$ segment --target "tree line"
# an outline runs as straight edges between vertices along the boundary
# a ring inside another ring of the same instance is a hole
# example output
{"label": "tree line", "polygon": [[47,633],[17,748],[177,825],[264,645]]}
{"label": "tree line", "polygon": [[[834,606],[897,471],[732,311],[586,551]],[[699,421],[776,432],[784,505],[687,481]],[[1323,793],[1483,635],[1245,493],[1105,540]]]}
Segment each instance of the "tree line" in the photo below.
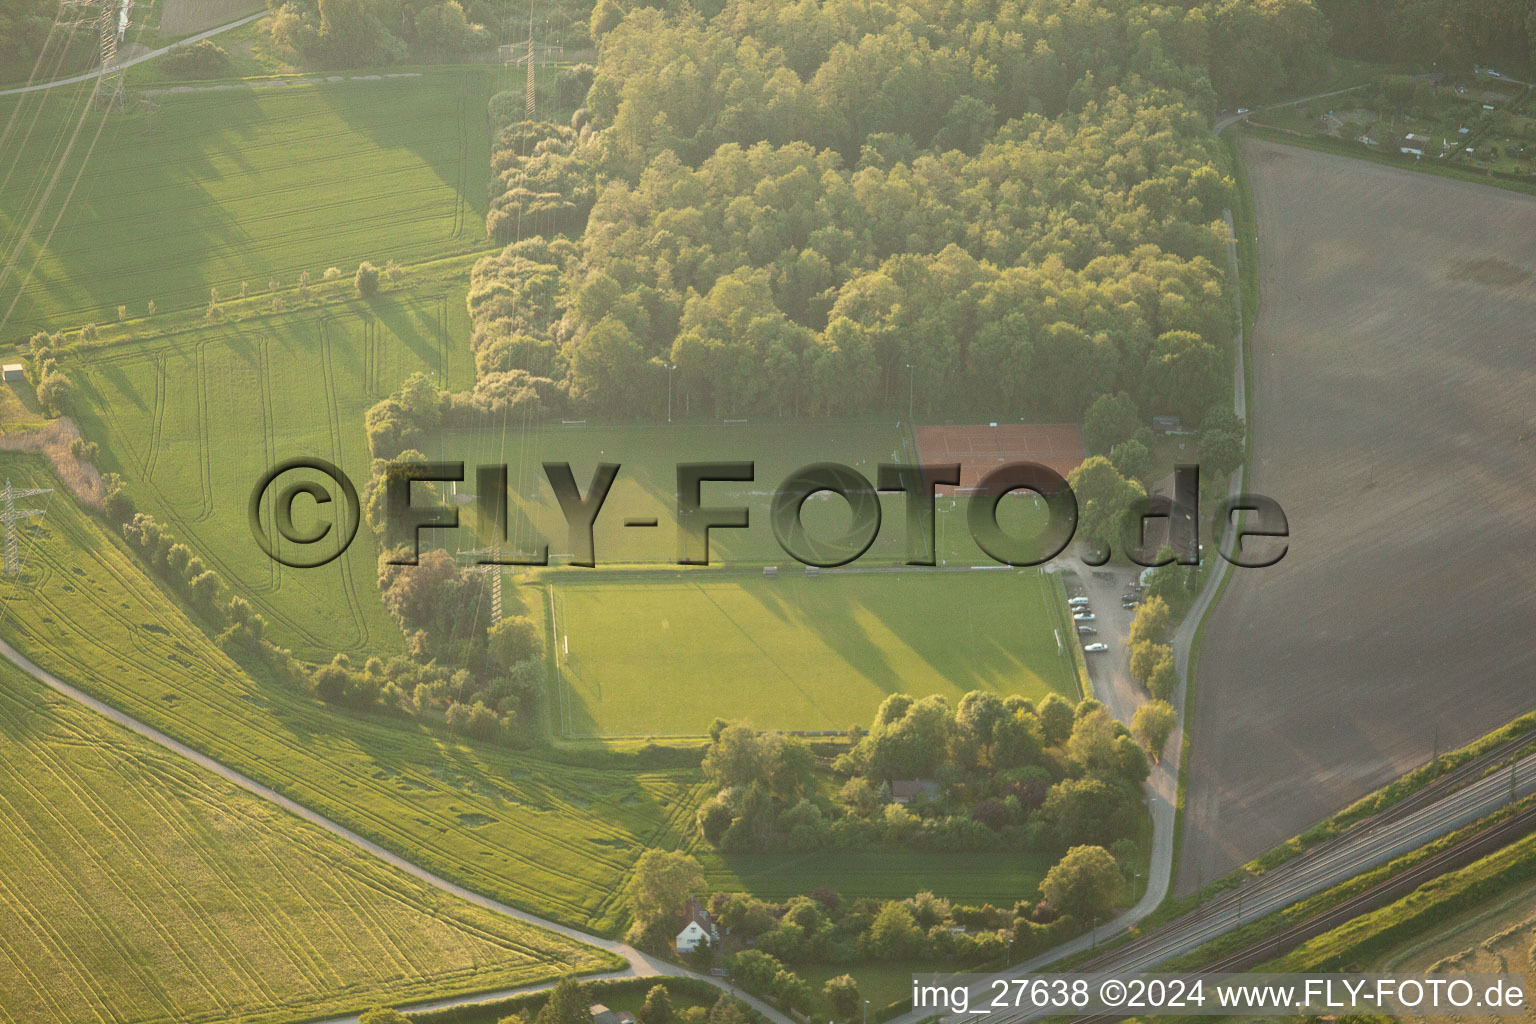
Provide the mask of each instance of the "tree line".
{"label": "tree line", "polygon": [[[956,851],[1007,850],[1057,854],[1079,843],[1110,844],[1133,832],[1141,807],[1139,787],[1149,772],[1145,747],[1099,702],[1088,697],[1074,705],[1054,693],[1037,704],[1021,697],[973,690],[953,709],[941,695],[917,699],[901,693],[888,697],[853,747],[827,765],[839,782],[830,788],[819,784],[817,756],[803,740],[774,733],[758,734],[745,724],[716,720],[702,766],[715,794],[697,810],[697,825],[707,841],[727,852],[843,850],[885,847]],[[897,783],[917,783],[919,792],[894,799]]]}

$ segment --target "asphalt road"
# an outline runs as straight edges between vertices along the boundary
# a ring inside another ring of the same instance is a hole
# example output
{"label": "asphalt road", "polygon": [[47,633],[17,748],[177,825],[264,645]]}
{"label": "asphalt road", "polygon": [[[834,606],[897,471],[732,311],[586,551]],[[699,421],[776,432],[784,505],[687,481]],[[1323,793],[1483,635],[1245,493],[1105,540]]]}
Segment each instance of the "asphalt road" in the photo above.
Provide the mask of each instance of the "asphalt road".
{"label": "asphalt road", "polygon": [[[547,920],[471,891],[422,868],[241,773],[197,751],[55,677],[0,640],[0,655],[52,690],[96,712],[165,749],[180,756],[429,885],[488,910],[621,956],[627,963],[627,968],[595,977],[612,978],[665,976],[698,978],[737,995],[777,1024],[793,1024],[788,1017],[755,997],[735,990],[721,979],[694,972],[656,958],[619,941],[594,936],[557,922]],[[548,988],[552,982],[513,989],[475,994],[409,1007],[413,1009],[437,1008],[472,1003]],[[330,1019],[319,1024],[357,1024],[357,1015]]]}
{"label": "asphalt road", "polygon": [[[226,24],[197,34],[126,60],[115,62],[108,70],[119,71],[161,56],[176,48],[191,45],[267,16],[270,12],[264,9],[256,13]],[[89,81],[102,75],[102,69],[98,68],[88,72],[60,79],[0,90],[0,97],[38,92],[68,85]]]}

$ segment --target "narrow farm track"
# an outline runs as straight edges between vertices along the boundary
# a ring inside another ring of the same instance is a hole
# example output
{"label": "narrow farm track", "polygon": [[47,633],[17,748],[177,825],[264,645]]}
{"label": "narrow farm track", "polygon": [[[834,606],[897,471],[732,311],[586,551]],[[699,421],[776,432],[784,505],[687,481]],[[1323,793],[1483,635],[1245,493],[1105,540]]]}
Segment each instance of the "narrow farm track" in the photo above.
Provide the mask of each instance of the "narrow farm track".
{"label": "narrow farm track", "polygon": [[[488,910],[623,957],[628,967],[600,977],[694,977],[727,991],[728,986],[719,979],[694,972],[650,956],[625,943],[591,935],[574,928],[539,917],[476,893],[426,870],[317,813],[72,686],[33,663],[9,645],[0,640],[0,655],[57,693],[92,710],[140,736],[251,793],[324,830],[343,841],[440,890]],[[757,998],[738,992],[740,997],[777,1024],[791,1024],[789,1018]],[[435,1006],[463,1004],[484,1000],[503,993],[483,993],[431,1004]],[[527,992],[549,987],[550,983],[506,991]],[[325,1023],[344,1024],[358,1020],[354,1015]]]}

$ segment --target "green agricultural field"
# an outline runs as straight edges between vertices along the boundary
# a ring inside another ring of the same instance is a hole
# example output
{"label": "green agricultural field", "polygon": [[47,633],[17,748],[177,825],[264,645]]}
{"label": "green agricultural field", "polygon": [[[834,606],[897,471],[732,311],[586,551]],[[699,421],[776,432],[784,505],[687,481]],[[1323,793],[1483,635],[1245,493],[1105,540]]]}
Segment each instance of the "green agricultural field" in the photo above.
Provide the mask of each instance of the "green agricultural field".
{"label": "green agricultural field", "polygon": [[419,75],[314,85],[163,92],[146,96],[154,112],[138,109],[106,119],[89,109],[83,87],[0,101],[0,237],[21,244],[14,269],[0,276],[0,338],[12,340],[37,329],[61,330],[116,319],[119,304],[140,317],[153,300],[161,311],[207,304],[212,287],[226,299],[238,295],[242,281],[259,293],[272,278],[291,288],[304,270],[319,278],[330,265],[349,272],[362,260],[408,262],[476,246],[483,242],[489,151],[485,106],[493,86],[489,70],[451,70]]}
{"label": "green agricultural field", "polygon": [[[649,771],[615,765],[599,769],[552,763],[539,757],[447,739],[418,721],[334,710],[286,684],[256,680],[241,670],[144,575],[131,556],[59,491],[49,501],[43,523],[27,527],[24,571],[19,581],[0,581],[0,635],[36,663],[140,719],[427,867],[488,895],[552,918],[597,931],[614,931],[624,918],[620,889],[635,860],[647,848],[675,849],[690,826],[702,783],[697,771]],[[17,483],[59,487],[40,456],[0,454],[0,474]]]}
{"label": "green agricultural field", "polygon": [[0,877],[0,1020],[72,1022],[280,1022],[345,1012],[371,1000],[409,1000],[540,980],[568,969],[595,970],[610,965],[607,954],[502,917],[429,887],[41,687],[6,662],[0,664]]}
{"label": "green agricultural field", "polygon": [[568,736],[701,734],[716,716],[742,719],[765,729],[839,730],[868,723],[881,701],[891,693],[940,694],[955,702],[972,689],[1039,698],[1053,691],[1078,699],[1071,637],[1065,634],[1050,580],[1039,571],[999,567],[989,570],[844,571],[812,575],[786,566],[777,576],[709,572],[642,573],[583,582],[579,569],[560,571],[551,578],[561,731]]}
{"label": "green agricultural field", "polygon": [[471,372],[462,304],[444,295],[407,290],[358,301],[195,330],[160,341],[88,351],[70,362],[80,389],[75,405],[83,432],[103,446],[105,468],[121,471],[138,506],[167,524],[268,619],[275,640],[307,658],[326,661],[337,651],[359,654],[398,652],[401,634],[380,603],[375,583],[378,552],[366,527],[343,557],[319,570],[291,570],[266,557],[252,539],[246,516],[249,494],[267,468],[290,456],[319,456],[339,466],[362,487],[370,472],[363,413],[415,371],[430,371],[453,387],[467,386]]}

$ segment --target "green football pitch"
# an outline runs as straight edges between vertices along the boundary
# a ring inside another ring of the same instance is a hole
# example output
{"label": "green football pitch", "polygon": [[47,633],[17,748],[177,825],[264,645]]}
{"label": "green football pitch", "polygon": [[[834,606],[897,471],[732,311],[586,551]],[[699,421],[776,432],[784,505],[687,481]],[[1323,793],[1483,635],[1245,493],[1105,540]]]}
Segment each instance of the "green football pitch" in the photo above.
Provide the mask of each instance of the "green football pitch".
{"label": "green football pitch", "polygon": [[[514,424],[447,433],[426,448],[427,456],[465,463],[466,483],[456,488],[464,513],[457,531],[423,531],[423,544],[458,550],[487,546],[494,537],[477,534],[475,467],[506,465],[509,482],[507,550],[527,554],[547,548],[553,565],[569,561],[573,549],[566,521],[542,464],[567,462],[582,494],[587,494],[599,463],[613,463],[620,467],[594,525],[593,544],[598,566],[678,565],[678,466],[687,463],[752,463],[751,481],[710,480],[701,485],[700,502],[707,508],[745,508],[748,527],[710,530],[709,565],[762,567],[784,563],[800,567],[778,542],[769,517],[775,493],[795,471],[820,462],[844,465],[875,484],[880,464],[917,462],[910,433],[891,420],[820,424],[771,420],[767,422],[634,426],[568,425],[529,429]],[[939,495],[933,518],[925,514],[912,539],[908,535],[905,495],[894,492],[880,496],[881,518],[875,540],[855,564],[860,567],[904,565],[910,541],[921,548],[933,545],[941,562],[947,566],[996,565],[970,538],[966,502]],[[849,502],[827,491],[806,500],[800,515],[808,536],[835,546],[853,526]],[[1044,527],[1044,507],[1026,492],[1016,492],[999,503],[998,522],[1010,535],[1029,536]],[[628,525],[633,520],[656,523],[653,529]]]}
{"label": "green football pitch", "polygon": [[566,736],[659,736],[703,733],[715,716],[746,720],[759,729],[840,730],[867,724],[881,701],[891,693],[942,694],[955,703],[970,689],[1040,698],[1053,691],[1078,698],[1075,655],[1051,578],[1033,569],[886,570],[809,573],[785,566],[777,575],[699,570],[663,574],[655,571],[582,580],[577,570],[559,572],[549,582],[550,633],[557,667],[559,729]]}

